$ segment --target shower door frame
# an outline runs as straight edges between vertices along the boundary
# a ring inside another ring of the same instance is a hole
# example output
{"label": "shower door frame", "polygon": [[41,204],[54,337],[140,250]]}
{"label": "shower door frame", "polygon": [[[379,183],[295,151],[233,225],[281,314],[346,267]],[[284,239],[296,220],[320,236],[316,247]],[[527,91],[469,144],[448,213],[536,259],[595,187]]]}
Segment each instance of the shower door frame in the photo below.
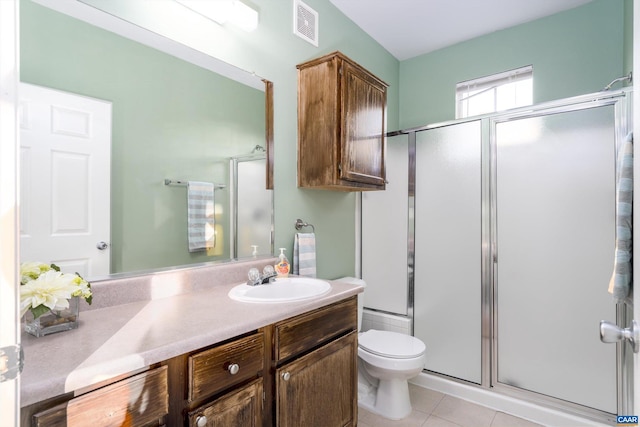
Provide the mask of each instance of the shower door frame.
{"label": "shower door frame", "polygon": [[[483,212],[483,227],[487,227],[490,238],[490,244],[487,251],[483,251],[483,291],[488,293],[482,300],[488,302],[488,307],[483,307],[483,312],[492,321],[489,327],[491,335],[483,337],[483,351],[489,351],[491,356],[484,359],[490,359],[490,380],[487,386],[498,392],[580,416],[607,422],[615,422],[616,419],[606,412],[505,384],[498,381],[498,329],[498,314],[496,309],[497,283],[497,215],[490,214],[497,212],[497,151],[496,128],[497,124],[511,121],[608,106],[613,106],[616,156],[621,144],[631,129],[631,99],[632,89],[626,89],[615,92],[604,92],[575,97],[533,106],[528,110],[521,110],[493,116],[488,119],[489,133],[489,164],[483,180],[487,179],[489,200],[488,212]],[[617,397],[617,414],[630,414],[633,407],[633,360],[629,345],[619,341],[616,345]],[[628,326],[633,309],[623,304],[616,304],[616,323],[624,327]]]}
{"label": "shower door frame", "polygon": [[[614,105],[614,120],[616,152],[628,132],[632,130],[632,99],[633,89],[629,87],[617,91],[603,92],[578,96],[497,113],[438,123],[397,132],[389,135],[406,134],[408,138],[409,164],[409,191],[408,294],[410,299],[408,314],[412,321],[412,329],[415,322],[414,304],[415,284],[415,198],[416,136],[417,132],[480,120],[481,124],[481,246],[482,285],[481,300],[481,385],[432,371],[424,370],[429,374],[454,382],[475,387],[577,416],[604,422],[615,422],[615,416],[605,412],[497,382],[497,315],[494,305],[496,296],[494,263],[496,218],[492,214],[496,208],[495,183],[495,129],[497,122],[566,112],[609,105]],[[618,414],[630,414],[633,409],[633,354],[627,344],[616,343],[617,381],[617,400]],[[623,304],[616,304],[616,323],[624,327],[628,326],[634,309]]]}

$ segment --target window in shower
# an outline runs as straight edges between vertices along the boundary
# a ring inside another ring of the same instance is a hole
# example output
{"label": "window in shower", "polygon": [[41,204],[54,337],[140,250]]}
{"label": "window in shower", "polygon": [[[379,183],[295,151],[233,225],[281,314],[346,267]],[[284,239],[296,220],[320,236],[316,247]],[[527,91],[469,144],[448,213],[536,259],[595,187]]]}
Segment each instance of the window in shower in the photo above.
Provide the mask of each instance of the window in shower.
{"label": "window in shower", "polygon": [[533,67],[529,65],[524,67],[458,83],[456,87],[456,118],[463,118],[505,110],[532,104],[533,72]]}

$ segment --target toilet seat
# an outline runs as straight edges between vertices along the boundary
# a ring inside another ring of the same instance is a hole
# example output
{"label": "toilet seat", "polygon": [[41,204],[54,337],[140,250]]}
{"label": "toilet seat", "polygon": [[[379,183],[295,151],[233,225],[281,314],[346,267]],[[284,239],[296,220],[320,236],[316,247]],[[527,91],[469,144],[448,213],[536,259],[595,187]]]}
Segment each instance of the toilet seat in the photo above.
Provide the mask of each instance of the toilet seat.
{"label": "toilet seat", "polygon": [[384,357],[396,359],[406,359],[420,357],[425,353],[426,347],[422,341],[412,336],[389,331],[370,330],[359,335],[358,339],[359,347],[373,354]]}

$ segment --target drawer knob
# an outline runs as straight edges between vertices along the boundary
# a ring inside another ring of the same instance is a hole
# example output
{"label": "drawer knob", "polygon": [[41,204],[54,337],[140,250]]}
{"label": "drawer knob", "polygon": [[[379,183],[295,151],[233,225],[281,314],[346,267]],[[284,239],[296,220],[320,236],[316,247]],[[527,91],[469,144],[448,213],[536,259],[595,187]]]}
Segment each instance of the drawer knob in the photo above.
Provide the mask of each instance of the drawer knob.
{"label": "drawer knob", "polygon": [[228,366],[228,372],[232,375],[234,375],[238,373],[240,368],[238,364],[233,363]]}
{"label": "drawer knob", "polygon": [[207,417],[203,415],[199,415],[196,419],[196,426],[199,427],[206,427],[207,423]]}
{"label": "drawer knob", "polygon": [[290,373],[288,372],[283,372],[281,375],[282,379],[285,381],[289,381],[290,377]]}

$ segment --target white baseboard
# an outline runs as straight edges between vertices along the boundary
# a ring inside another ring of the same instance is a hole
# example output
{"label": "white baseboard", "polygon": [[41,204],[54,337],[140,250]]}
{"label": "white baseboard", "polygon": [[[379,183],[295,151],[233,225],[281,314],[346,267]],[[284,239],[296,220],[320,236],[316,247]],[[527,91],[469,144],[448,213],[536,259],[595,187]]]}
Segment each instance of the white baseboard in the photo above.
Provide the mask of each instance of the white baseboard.
{"label": "white baseboard", "polygon": [[409,381],[413,384],[459,398],[537,423],[546,426],[553,427],[584,426],[605,427],[609,425],[541,406],[478,387],[476,387],[424,372]]}

